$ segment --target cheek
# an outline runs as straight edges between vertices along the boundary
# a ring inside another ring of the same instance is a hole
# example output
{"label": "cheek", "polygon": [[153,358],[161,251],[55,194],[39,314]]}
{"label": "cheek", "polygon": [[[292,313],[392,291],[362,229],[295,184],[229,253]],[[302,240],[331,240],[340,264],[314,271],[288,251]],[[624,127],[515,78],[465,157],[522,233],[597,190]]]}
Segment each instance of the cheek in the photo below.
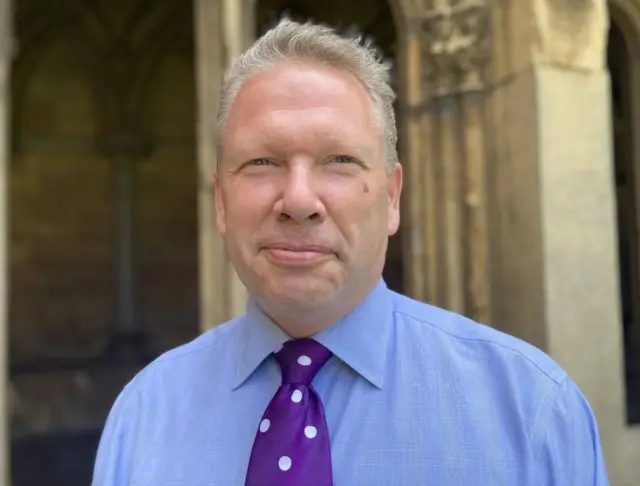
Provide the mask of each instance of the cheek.
{"label": "cheek", "polygon": [[350,243],[364,244],[363,241],[367,241],[381,231],[386,235],[388,216],[388,199],[385,194],[369,181],[359,180],[345,188],[344,185],[335,185],[326,192],[325,199],[329,212],[344,236]]}
{"label": "cheek", "polygon": [[[258,230],[269,216],[272,208],[266,195],[262,195],[251,189],[243,189],[233,192],[234,195],[226,200],[226,219],[227,231],[233,233],[237,238],[241,232],[240,241]],[[246,194],[252,194],[248,198]]]}

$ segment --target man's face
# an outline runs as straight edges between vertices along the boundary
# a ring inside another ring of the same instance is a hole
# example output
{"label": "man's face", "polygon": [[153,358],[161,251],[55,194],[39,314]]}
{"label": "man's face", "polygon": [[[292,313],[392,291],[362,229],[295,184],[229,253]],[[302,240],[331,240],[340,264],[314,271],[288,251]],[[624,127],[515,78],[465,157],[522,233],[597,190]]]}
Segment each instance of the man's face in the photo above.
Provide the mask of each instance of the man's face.
{"label": "man's face", "polygon": [[299,308],[329,304],[336,298],[359,298],[370,290],[380,277],[384,263],[388,237],[397,231],[399,223],[399,200],[402,183],[402,172],[399,163],[390,174],[387,169],[382,138],[373,121],[370,98],[356,78],[345,72],[329,67],[310,64],[285,64],[250,77],[239,92],[231,108],[224,138],[219,173],[216,178],[217,229],[226,241],[228,253],[240,277],[251,293],[266,302]]}

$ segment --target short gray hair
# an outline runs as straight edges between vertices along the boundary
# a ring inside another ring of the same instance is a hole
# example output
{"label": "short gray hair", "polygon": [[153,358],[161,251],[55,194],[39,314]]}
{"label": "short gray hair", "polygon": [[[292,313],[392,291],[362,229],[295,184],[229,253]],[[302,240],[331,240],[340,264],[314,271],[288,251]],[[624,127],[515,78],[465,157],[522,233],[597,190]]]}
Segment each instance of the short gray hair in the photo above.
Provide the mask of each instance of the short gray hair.
{"label": "short gray hair", "polygon": [[398,160],[396,145],[397,135],[394,107],[395,94],[391,84],[390,66],[384,62],[379,52],[373,48],[370,40],[366,41],[361,36],[351,37],[343,37],[330,27],[309,22],[302,24],[289,19],[283,19],[274,27],[257,40],[234,64],[226,73],[220,96],[215,144],[218,161],[222,154],[222,142],[231,106],[243,84],[251,75],[288,61],[316,62],[341,69],[355,76],[367,91],[372,103],[372,113],[376,127],[380,132],[384,143],[388,168],[390,172]]}

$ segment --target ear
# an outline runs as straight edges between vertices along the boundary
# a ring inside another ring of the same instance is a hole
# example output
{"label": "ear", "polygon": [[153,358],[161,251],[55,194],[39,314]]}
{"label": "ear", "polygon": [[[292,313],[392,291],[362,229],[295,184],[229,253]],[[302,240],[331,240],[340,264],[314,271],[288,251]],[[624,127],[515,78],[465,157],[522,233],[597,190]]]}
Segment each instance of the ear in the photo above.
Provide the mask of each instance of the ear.
{"label": "ear", "polygon": [[392,171],[388,176],[388,188],[389,210],[389,221],[388,232],[389,236],[394,235],[398,230],[400,222],[400,202],[403,184],[403,173],[401,163],[396,163]]}
{"label": "ear", "polygon": [[222,185],[218,169],[215,169],[213,177],[214,192],[216,215],[216,223],[217,231],[220,236],[224,237],[226,233],[226,212],[224,202],[224,198],[222,192]]}

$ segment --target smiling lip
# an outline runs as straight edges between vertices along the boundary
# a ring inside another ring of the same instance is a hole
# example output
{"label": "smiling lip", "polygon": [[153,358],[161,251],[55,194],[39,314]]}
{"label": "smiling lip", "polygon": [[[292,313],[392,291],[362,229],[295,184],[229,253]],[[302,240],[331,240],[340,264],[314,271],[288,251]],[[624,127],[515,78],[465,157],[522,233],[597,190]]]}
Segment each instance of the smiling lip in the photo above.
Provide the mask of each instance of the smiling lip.
{"label": "smiling lip", "polygon": [[275,245],[268,245],[263,248],[269,260],[276,265],[287,266],[297,266],[301,267],[317,265],[331,258],[334,253],[329,248],[321,246],[312,245],[273,244]]}

